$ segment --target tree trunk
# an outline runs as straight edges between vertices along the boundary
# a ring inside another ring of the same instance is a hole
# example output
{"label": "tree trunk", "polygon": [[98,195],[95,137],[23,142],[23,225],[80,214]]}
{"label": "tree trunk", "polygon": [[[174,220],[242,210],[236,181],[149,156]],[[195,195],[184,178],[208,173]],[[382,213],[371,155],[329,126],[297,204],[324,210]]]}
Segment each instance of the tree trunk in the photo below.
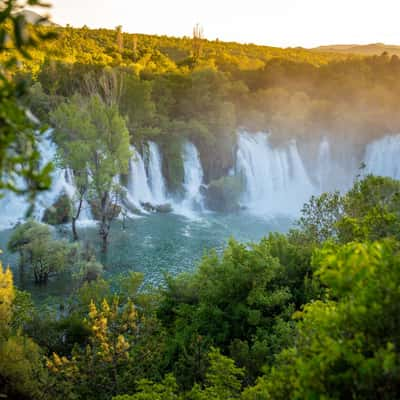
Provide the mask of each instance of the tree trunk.
{"label": "tree trunk", "polygon": [[78,208],[76,213],[72,218],[72,228],[73,240],[76,241],[79,239],[76,227],[76,222],[79,218],[80,215],[83,202],[83,195],[81,195],[79,201]]}
{"label": "tree trunk", "polygon": [[[107,253],[108,247],[108,235],[109,231],[106,226],[100,228],[100,235],[102,239],[102,247],[101,249],[102,253]],[[103,222],[102,223],[103,225]]]}
{"label": "tree trunk", "polygon": [[78,241],[79,238],[77,233],[76,226],[76,218],[74,217],[72,217],[72,227],[73,241]]}
{"label": "tree trunk", "polygon": [[48,280],[49,273],[48,270],[45,265],[44,266],[42,262],[39,262],[39,264],[33,267],[34,274],[35,280],[35,284],[44,285],[42,284],[47,284]]}
{"label": "tree trunk", "polygon": [[20,254],[19,259],[19,274],[20,284],[24,282],[25,270],[25,255],[23,250],[20,250],[19,253]]}
{"label": "tree trunk", "polygon": [[108,201],[108,193],[104,193],[101,199],[101,221],[99,233],[101,237],[102,241],[102,246],[101,250],[103,254],[107,252],[108,238],[109,229],[108,228],[107,217],[108,209],[107,205]]}

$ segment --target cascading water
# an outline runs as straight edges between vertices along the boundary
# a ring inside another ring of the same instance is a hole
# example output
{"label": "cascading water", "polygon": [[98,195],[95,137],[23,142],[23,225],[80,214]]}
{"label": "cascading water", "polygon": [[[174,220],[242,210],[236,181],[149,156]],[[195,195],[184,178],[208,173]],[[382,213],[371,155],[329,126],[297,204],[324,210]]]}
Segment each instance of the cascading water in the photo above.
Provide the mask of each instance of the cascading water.
{"label": "cascading water", "polygon": [[141,203],[152,203],[152,196],[147,177],[145,165],[143,159],[138,151],[134,147],[130,147],[133,155],[130,161],[130,173],[128,183],[128,197],[130,202],[136,207],[142,210]]}
{"label": "cascading water", "polygon": [[365,172],[368,174],[372,174],[390,177],[396,179],[400,179],[400,134],[398,135],[386,136],[367,145],[364,158],[365,168]]}
{"label": "cascading water", "polygon": [[273,148],[269,142],[268,135],[263,133],[253,134],[241,133],[238,140],[237,163],[237,173],[243,176],[245,183],[245,191],[242,198],[243,206],[252,212],[261,215],[284,214],[295,215],[309,198],[316,190],[312,184],[301,159],[295,141],[290,141],[286,147]]}
{"label": "cascading water", "polygon": [[132,148],[133,156],[130,161],[130,174],[128,184],[128,198],[134,206],[143,211],[142,203],[148,203],[154,206],[164,204],[167,202],[164,178],[162,174],[162,165],[160,152],[157,144],[153,142],[148,142],[149,155],[147,164],[147,168],[141,155],[133,146]]}
{"label": "cascading water", "polygon": [[321,193],[325,192],[328,188],[330,179],[332,162],[332,157],[330,144],[325,136],[321,141],[319,147],[317,163],[317,177],[319,192]]}
{"label": "cascading water", "polygon": [[[272,147],[267,134],[261,133],[256,134],[240,133],[238,137],[237,158],[236,167],[230,172],[242,176],[244,183],[244,190],[241,201],[243,206],[253,213],[260,215],[273,215],[282,214],[297,215],[302,205],[314,194],[337,189],[343,191],[349,188],[356,173],[361,156],[356,156],[353,148],[335,143],[334,148],[325,136],[319,143],[314,143],[314,150],[305,151],[303,146],[303,157],[307,157],[308,173],[294,140],[287,142],[284,146]],[[153,206],[162,205],[170,202],[162,172],[162,157],[158,144],[149,141],[145,161],[139,152],[132,148],[134,155],[130,161],[130,173],[127,191],[129,201],[142,211],[144,202]],[[184,170],[183,199],[172,204],[174,212],[191,217],[197,217],[196,211],[204,211],[201,189],[203,182],[203,171],[198,151],[193,143],[187,142],[183,145],[182,154]],[[365,172],[400,179],[400,135],[384,137],[367,145],[363,159],[366,165]],[[38,196],[34,216],[40,221],[46,209],[54,204],[61,194],[65,193],[74,201],[78,199],[73,170],[55,169],[52,175],[52,188]],[[27,199],[8,192],[0,201],[0,229],[9,228],[16,223],[23,220],[28,207]],[[39,145],[43,164],[55,159],[56,147],[48,136]],[[78,222],[83,223],[93,222],[89,204],[85,199]]]}
{"label": "cascading water", "polygon": [[[65,192],[75,206],[77,208],[79,200],[79,195],[75,183],[75,178],[72,170],[68,168],[64,171],[65,175],[65,179],[66,183],[64,189]],[[91,208],[86,199],[83,199],[80,214],[77,222],[81,225],[90,225],[95,222],[92,215]]]}
{"label": "cascading water", "polygon": [[360,159],[354,146],[351,142],[343,143],[336,141],[334,142],[323,136],[319,144],[316,164],[311,166],[311,172],[314,172],[313,176],[315,179],[320,193],[326,192],[339,191],[343,193],[350,189],[352,185],[360,163]]}
{"label": "cascading water", "polygon": [[28,205],[25,198],[21,196],[18,196],[13,193],[7,193],[4,197],[0,199],[0,229],[6,229],[10,228],[15,224],[23,220],[24,216],[28,209]]}
{"label": "cascading water", "polygon": [[[68,169],[55,168],[51,176],[52,180],[52,185],[50,189],[38,195],[36,201],[34,213],[33,217],[38,220],[42,220],[45,210],[53,205],[59,197],[63,193],[74,199],[76,194],[76,189],[74,185],[74,180],[72,171]],[[7,193],[5,197],[0,200],[0,208],[1,212],[0,219],[0,229],[6,229],[11,227],[18,222],[21,222],[25,218],[29,205],[24,197],[16,195],[12,193]],[[42,165],[54,161],[56,154],[56,145],[51,141],[50,133],[39,143],[38,148],[42,158]],[[79,221],[84,222],[93,221],[89,207],[86,200],[83,205]]]}
{"label": "cascading water", "polygon": [[[49,190],[44,192],[38,196],[36,203],[36,207],[35,214],[38,220],[42,219],[45,209],[53,205],[57,199],[59,195],[63,192],[67,192],[67,188],[69,188],[69,185],[66,180],[66,175],[65,170],[54,168],[53,172],[51,176],[52,180],[52,184]],[[54,161],[56,154],[56,147],[49,136],[39,144],[39,150],[41,154],[43,163],[46,163]]]}
{"label": "cascading water", "polygon": [[158,146],[156,143],[149,141],[148,144],[149,153],[148,170],[150,189],[152,194],[153,200],[156,204],[163,204],[167,202],[166,194],[166,190],[164,178],[162,172],[162,160],[160,151]]}
{"label": "cascading water", "polygon": [[195,212],[204,210],[203,201],[203,197],[201,193],[201,187],[203,183],[203,170],[198,151],[194,144],[190,142],[185,142],[183,149],[184,177],[183,187],[184,189],[184,198],[182,202],[174,206],[174,211],[178,213],[189,217],[193,217]]}
{"label": "cascading water", "polygon": [[[53,205],[57,200],[61,194],[66,194],[72,201],[76,205],[78,198],[77,190],[74,181],[75,181],[73,172],[70,168],[65,169],[55,168],[52,174],[52,186],[49,190],[38,196],[36,204],[36,209],[35,216],[38,221],[42,220],[45,210]],[[55,160],[57,148],[54,142],[53,142],[50,137],[40,143],[39,149],[41,153],[44,164],[45,163]],[[78,222],[85,225],[94,223],[89,204],[84,199],[82,206]]]}
{"label": "cascading water", "polygon": [[[6,229],[12,227],[14,224],[23,220],[29,207],[29,205],[25,197],[9,192],[0,201],[1,216],[0,219],[0,225],[2,229]],[[50,190],[39,195],[36,200],[35,215],[34,215],[37,219],[41,219],[45,209],[51,205],[53,200],[55,201],[55,192],[60,193],[66,180],[59,181],[59,170],[55,170],[52,174],[52,180],[53,184]],[[42,157],[42,164],[45,164],[53,160],[55,155],[55,148],[49,137],[45,137],[39,144],[38,148]]]}

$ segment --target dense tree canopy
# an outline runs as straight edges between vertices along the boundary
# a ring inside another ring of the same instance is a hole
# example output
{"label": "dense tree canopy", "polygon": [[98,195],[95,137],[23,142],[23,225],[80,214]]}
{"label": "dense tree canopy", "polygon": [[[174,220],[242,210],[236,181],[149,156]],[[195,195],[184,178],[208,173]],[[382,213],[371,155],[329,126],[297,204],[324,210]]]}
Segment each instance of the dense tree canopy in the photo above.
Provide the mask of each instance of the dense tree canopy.
{"label": "dense tree canopy", "polygon": [[[10,271],[0,272],[0,352],[5,352],[0,361],[0,379],[6,384],[3,392],[11,397],[16,393],[32,399],[40,390],[44,398],[99,399],[212,399],[305,399],[316,398],[339,399],[394,399],[400,393],[398,376],[399,288],[400,283],[398,225],[400,218],[398,199],[399,182],[388,178],[369,176],[359,181],[345,195],[327,194],[312,199],[305,206],[297,228],[286,235],[272,234],[257,244],[244,245],[232,240],[222,255],[212,252],[206,255],[194,273],[168,278],[165,288],[141,289],[142,277],[136,274],[122,277],[117,286],[104,282],[99,273],[78,286],[62,313],[48,314],[33,306],[26,295],[14,289]],[[43,256],[42,246],[28,247],[47,236],[46,247],[55,243],[43,226],[30,223],[15,230],[9,246],[27,260]],[[37,230],[33,240],[28,232]],[[58,256],[55,248],[50,259]],[[96,260],[90,259],[88,269]]]}
{"label": "dense tree canopy", "polygon": [[381,135],[400,131],[400,123],[397,107],[399,102],[400,62],[398,56],[385,54],[365,57],[288,48],[284,49],[196,39],[202,43],[200,56],[193,57],[193,40],[189,38],[176,38],[131,34],[103,29],[42,27],[43,32],[57,32],[57,38],[34,50],[32,59],[26,61],[17,75],[30,78],[33,84],[31,94],[25,101],[37,115],[47,122],[49,113],[62,102],[78,93],[84,96],[92,95],[94,88],[105,102],[112,101],[126,119],[132,142],[139,144],[146,139],[156,140],[168,155],[165,168],[169,187],[174,190],[181,174],[174,148],[178,139],[191,138],[199,148],[207,184],[226,175],[233,163],[232,148],[236,140],[235,133],[238,129],[253,131],[272,131],[277,142],[292,138],[299,138],[306,142],[322,135],[335,137],[335,142],[349,140],[360,146]]}
{"label": "dense tree canopy", "polygon": [[[28,294],[14,288],[11,270],[0,267],[0,397],[28,399],[205,400],[244,399],[392,399],[400,397],[399,362],[399,283],[400,182],[388,178],[368,176],[356,181],[348,193],[324,193],[305,204],[296,228],[286,235],[273,234],[254,244],[241,244],[232,239],[221,256],[210,251],[193,273],[167,278],[164,288],[143,288],[143,276],[133,273],[112,282],[105,280],[92,249],[59,240],[49,226],[30,221],[16,227],[10,238],[8,250],[19,253],[21,268],[28,267],[37,283],[44,283],[55,273],[65,272],[71,283],[72,296],[57,307],[34,306]],[[58,161],[73,172],[79,193],[70,208],[73,223],[78,219],[84,193],[90,201],[106,249],[110,224],[118,215],[123,190],[118,178],[129,170],[130,144],[139,145],[149,137],[161,144],[168,159],[164,167],[170,188],[176,189],[182,177],[182,161],[177,155],[182,141],[188,137],[199,146],[208,186],[224,197],[221,180],[233,164],[232,150],[236,129],[273,130],[277,141],[300,136],[305,142],[322,132],[338,137],[352,137],[360,144],[375,136],[400,129],[398,112],[400,63],[396,56],[359,57],[204,40],[197,29],[195,40],[124,34],[119,26],[116,30],[40,27],[39,35],[56,32],[58,37],[31,51],[32,57],[24,59],[19,69],[11,62],[0,86],[0,188],[23,192],[27,189],[43,189],[48,183],[49,168],[39,169],[35,130],[22,105],[30,108],[40,119],[55,124],[54,139],[59,147]],[[23,19],[11,13],[14,2],[9,0],[0,12],[0,57],[3,63],[15,54],[13,49],[6,45],[4,32],[14,31],[12,38],[20,51],[26,44],[20,30]],[[17,81],[32,81],[30,92],[22,96]],[[31,184],[22,190],[16,186],[19,176]]]}

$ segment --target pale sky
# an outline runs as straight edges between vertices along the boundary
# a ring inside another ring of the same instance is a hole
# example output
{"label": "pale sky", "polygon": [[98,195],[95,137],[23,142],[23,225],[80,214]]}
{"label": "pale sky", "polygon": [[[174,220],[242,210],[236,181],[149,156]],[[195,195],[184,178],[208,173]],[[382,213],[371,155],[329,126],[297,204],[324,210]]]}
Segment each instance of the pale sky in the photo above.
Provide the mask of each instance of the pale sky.
{"label": "pale sky", "polygon": [[53,6],[50,13],[54,22],[64,25],[97,27],[114,28],[118,25],[122,25],[124,31],[132,33],[162,34],[177,36],[191,36],[193,26],[198,22],[203,26],[205,38],[212,40],[218,38],[225,41],[236,41],[244,43],[253,43],[287,47],[292,46],[312,47],[325,44],[361,44],[383,42],[387,44],[400,44],[400,0],[213,0],[69,0],[48,0]]}

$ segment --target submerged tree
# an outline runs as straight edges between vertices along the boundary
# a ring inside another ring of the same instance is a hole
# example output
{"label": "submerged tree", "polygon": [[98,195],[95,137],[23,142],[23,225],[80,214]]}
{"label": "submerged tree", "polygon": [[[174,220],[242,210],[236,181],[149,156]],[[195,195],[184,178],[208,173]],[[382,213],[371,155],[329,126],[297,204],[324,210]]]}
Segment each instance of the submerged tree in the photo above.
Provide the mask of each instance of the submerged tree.
{"label": "submerged tree", "polygon": [[120,174],[128,173],[130,153],[129,144],[129,133],[124,119],[119,113],[117,105],[106,105],[98,95],[94,95],[89,99],[76,94],[70,101],[62,104],[53,112],[52,119],[57,129],[55,140],[59,144],[62,163],[72,169],[78,178],[76,182],[80,196],[77,203],[75,216],[72,220],[74,230],[76,235],[75,224],[82,206],[82,200],[86,193],[90,201],[95,218],[100,221],[99,231],[102,241],[102,251],[106,252],[111,223],[120,213],[119,201],[122,193],[122,188],[118,178]]}
{"label": "submerged tree", "polygon": [[8,244],[9,251],[20,253],[20,269],[27,267],[31,268],[34,278],[36,284],[46,284],[50,276],[64,271],[71,263],[74,252],[74,247],[64,240],[53,240],[49,226],[33,221],[29,221],[17,227],[13,233]]}

